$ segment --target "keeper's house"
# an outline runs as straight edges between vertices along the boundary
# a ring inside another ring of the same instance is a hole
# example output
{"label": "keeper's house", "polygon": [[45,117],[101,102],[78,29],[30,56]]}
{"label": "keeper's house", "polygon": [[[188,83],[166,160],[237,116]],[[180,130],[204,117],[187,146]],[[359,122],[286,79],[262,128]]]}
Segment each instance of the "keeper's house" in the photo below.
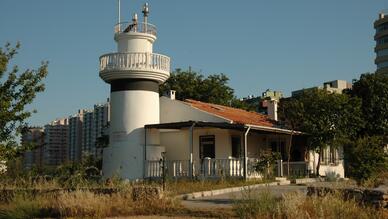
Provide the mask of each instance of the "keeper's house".
{"label": "keeper's house", "polygon": [[[217,177],[232,177],[251,178],[262,177],[255,170],[254,166],[260,154],[270,151],[279,152],[281,159],[276,164],[274,168],[276,176],[287,176],[287,149],[291,144],[290,175],[302,177],[315,173],[318,158],[318,154],[308,150],[306,146],[306,137],[300,132],[294,132],[291,143],[291,130],[281,128],[276,125],[277,101],[271,101],[268,116],[261,114],[224,106],[192,100],[179,101],[175,99],[175,92],[171,91],[168,97],[160,97],[160,124],[145,124],[145,140],[149,133],[160,132],[160,145],[153,145],[146,141],[144,177],[149,178],[159,177],[162,175],[161,168],[163,164],[160,160],[160,154],[164,151],[166,172],[169,177],[202,177],[206,178]],[[320,175],[334,172],[344,178],[343,152],[342,148],[327,148],[323,154],[320,170]]]}

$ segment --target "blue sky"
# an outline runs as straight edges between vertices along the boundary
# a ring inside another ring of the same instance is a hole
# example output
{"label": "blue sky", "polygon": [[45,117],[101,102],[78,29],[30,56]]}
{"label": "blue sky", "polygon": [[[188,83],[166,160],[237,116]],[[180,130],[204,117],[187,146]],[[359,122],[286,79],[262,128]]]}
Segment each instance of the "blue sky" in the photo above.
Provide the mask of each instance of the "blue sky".
{"label": "blue sky", "polygon": [[[224,73],[230,78],[230,86],[234,88],[237,96],[258,95],[267,88],[281,90],[288,95],[293,90],[319,85],[325,81],[339,79],[351,81],[362,73],[375,70],[374,59],[373,23],[381,10],[388,7],[388,0],[292,0],[273,0],[269,1],[249,0],[234,1],[218,0],[207,1],[203,0],[188,1],[176,0],[150,0],[150,22],[158,27],[158,39],[154,46],[154,51],[172,57],[172,68],[186,68],[190,66],[203,74]],[[22,47],[15,61],[21,69],[38,67],[42,60],[49,60],[49,75],[45,81],[47,90],[38,96],[30,108],[39,110],[29,121],[34,125],[43,125],[53,119],[70,115],[82,108],[91,108],[94,103],[103,102],[109,95],[109,86],[98,77],[98,59],[101,54],[116,51],[116,46],[113,37],[113,27],[117,20],[117,0],[0,0],[0,46],[8,42],[14,43],[20,40]],[[122,0],[122,20],[128,20],[133,12],[141,12],[141,5],[146,1],[130,0]]]}

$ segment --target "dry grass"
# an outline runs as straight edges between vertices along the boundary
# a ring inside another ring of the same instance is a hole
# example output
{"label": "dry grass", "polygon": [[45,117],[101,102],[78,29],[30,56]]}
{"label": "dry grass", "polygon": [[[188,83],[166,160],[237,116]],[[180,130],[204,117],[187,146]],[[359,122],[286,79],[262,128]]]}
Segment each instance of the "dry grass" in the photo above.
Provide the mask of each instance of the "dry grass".
{"label": "dry grass", "polygon": [[245,195],[243,200],[235,204],[235,211],[240,218],[287,218],[294,219],[327,218],[340,219],[349,218],[354,219],[383,218],[387,218],[388,215],[386,211],[382,210],[378,210],[370,207],[360,205],[353,200],[344,201],[338,194],[333,194],[322,197],[308,197],[301,193],[293,193],[285,194],[282,199],[277,199],[268,192],[264,192],[255,196],[249,193]]}
{"label": "dry grass", "polygon": [[109,195],[105,194],[97,194],[83,190],[78,190],[71,192],[62,192],[58,194],[41,195],[33,197],[23,194],[18,194],[11,202],[0,204],[0,218],[23,218],[46,217],[85,217],[100,218],[118,216],[141,215],[162,215],[181,210],[182,208],[179,203],[170,197],[154,198],[145,197],[137,201],[133,201],[130,186],[128,189],[115,193]]}

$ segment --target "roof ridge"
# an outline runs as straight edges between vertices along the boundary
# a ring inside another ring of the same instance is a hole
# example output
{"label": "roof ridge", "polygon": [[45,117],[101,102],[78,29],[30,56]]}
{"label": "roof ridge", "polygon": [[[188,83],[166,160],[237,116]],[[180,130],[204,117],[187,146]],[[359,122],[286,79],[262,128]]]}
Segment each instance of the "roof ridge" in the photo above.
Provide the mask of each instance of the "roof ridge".
{"label": "roof ridge", "polygon": [[268,115],[263,114],[255,111],[249,111],[244,109],[232,107],[230,106],[226,106],[218,104],[205,102],[197,100],[191,99],[185,99],[184,102],[188,102],[189,103],[194,102],[201,103],[209,105],[213,105],[221,107],[229,108],[231,109],[238,110],[254,114],[265,117],[266,118],[269,120],[270,120],[268,116]]}

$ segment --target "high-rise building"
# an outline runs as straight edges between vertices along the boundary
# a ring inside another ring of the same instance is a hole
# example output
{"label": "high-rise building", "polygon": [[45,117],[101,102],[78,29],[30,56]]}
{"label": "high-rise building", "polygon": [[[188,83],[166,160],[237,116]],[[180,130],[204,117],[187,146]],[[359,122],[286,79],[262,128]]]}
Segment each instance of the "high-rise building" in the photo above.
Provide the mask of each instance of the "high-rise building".
{"label": "high-rise building", "polygon": [[81,160],[82,148],[82,140],[83,122],[83,118],[84,110],[79,110],[77,114],[74,115],[69,117],[69,118],[68,147],[69,145],[68,152],[69,152],[68,157],[69,161],[74,162],[78,162]]}
{"label": "high-rise building", "polygon": [[94,105],[94,127],[95,137],[96,139],[100,137],[104,134],[104,130],[105,130],[110,120],[110,107],[109,98],[106,104],[98,104]]}
{"label": "high-rise building", "polygon": [[102,137],[105,133],[109,123],[110,119],[110,105],[109,100],[105,103],[101,104],[95,104],[93,110],[85,111],[83,115],[82,130],[82,138],[81,156],[86,156],[90,155],[99,158],[102,153],[97,149],[98,139]]}
{"label": "high-rise building", "polygon": [[94,105],[94,111],[93,118],[94,122],[93,126],[94,136],[94,150],[93,155],[98,158],[101,158],[102,152],[101,154],[101,149],[97,147],[99,139],[105,135],[110,121],[110,105],[109,98],[106,103],[102,104],[98,104]]}
{"label": "high-rise building", "polygon": [[34,149],[24,152],[23,157],[23,167],[26,169],[30,169],[33,167],[41,168],[43,164],[43,148],[42,148],[44,144],[44,132],[43,128],[37,127],[30,127],[27,132],[23,133],[21,137],[21,144],[24,145],[28,145],[34,148]]}
{"label": "high-rise building", "polygon": [[379,14],[379,15],[378,19],[374,22],[374,27],[376,31],[374,38],[376,42],[375,50],[376,54],[375,65],[376,63],[377,67],[376,73],[383,73],[388,74],[388,11],[384,11]]}
{"label": "high-rise building", "polygon": [[45,166],[57,166],[62,164],[68,160],[68,121],[69,120],[66,118],[55,120],[45,126],[44,130],[45,134],[43,152],[43,160]]}
{"label": "high-rise building", "polygon": [[111,90],[110,94],[111,112],[109,147],[104,148],[103,157],[103,173],[104,177],[110,177],[117,173],[120,177],[133,180],[143,178],[144,168],[145,153],[144,149],[154,151],[154,145],[160,145],[159,132],[147,133],[147,145],[146,145],[144,126],[147,124],[156,124],[160,122],[159,101],[159,85],[168,79],[170,75],[170,58],[164,55],[153,53],[153,44],[157,38],[156,35],[156,27],[148,22],[149,9],[146,3],[143,8],[143,22],[139,22],[137,14],[134,15],[131,22],[119,22],[115,28],[114,38],[117,43],[117,52],[103,55],[100,58],[100,70],[99,75],[105,82],[110,84]]}
{"label": "high-rise building", "polygon": [[82,143],[81,156],[84,156],[90,154],[94,154],[95,137],[94,136],[94,112],[90,110],[84,112],[83,116],[82,133]]}

